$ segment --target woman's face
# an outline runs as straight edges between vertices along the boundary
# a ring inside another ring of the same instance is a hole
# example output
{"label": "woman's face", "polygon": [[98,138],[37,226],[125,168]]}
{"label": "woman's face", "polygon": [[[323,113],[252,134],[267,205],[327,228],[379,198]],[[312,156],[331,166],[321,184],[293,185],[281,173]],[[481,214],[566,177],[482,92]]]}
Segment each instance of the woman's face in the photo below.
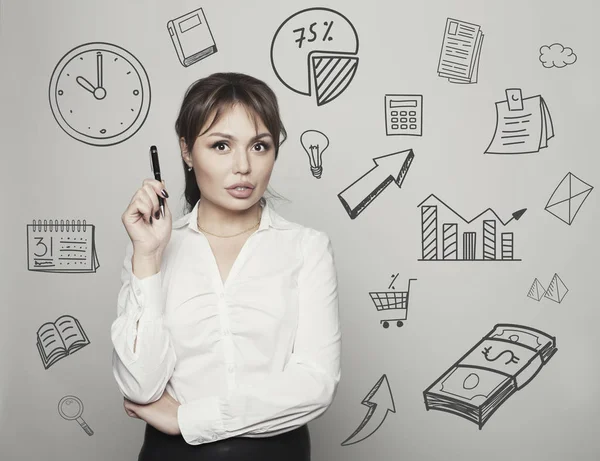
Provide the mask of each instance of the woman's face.
{"label": "woman's face", "polygon": [[[186,155],[185,144],[182,140],[182,154],[187,164],[193,167],[202,198],[207,200],[221,207],[233,210],[246,210],[259,201],[268,185],[275,161],[275,151],[273,139],[262,121],[257,117],[257,126],[241,104],[236,104],[223,113],[219,121],[212,126],[208,131],[197,138],[190,155]],[[230,194],[227,188],[239,182],[249,182],[253,188],[247,198],[237,198]],[[213,120],[211,115],[206,126]],[[204,132],[207,127],[203,127],[199,133]]]}

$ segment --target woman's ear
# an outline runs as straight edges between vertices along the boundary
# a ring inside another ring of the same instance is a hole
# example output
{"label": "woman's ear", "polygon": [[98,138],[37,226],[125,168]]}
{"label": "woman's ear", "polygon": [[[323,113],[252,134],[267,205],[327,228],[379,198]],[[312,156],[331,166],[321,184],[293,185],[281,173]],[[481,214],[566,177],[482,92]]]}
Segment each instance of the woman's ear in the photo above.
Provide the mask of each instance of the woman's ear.
{"label": "woman's ear", "polygon": [[179,141],[180,145],[181,154],[184,161],[188,166],[188,167],[192,167],[192,161],[191,156],[187,148],[187,145],[185,141],[184,137],[181,137]]}

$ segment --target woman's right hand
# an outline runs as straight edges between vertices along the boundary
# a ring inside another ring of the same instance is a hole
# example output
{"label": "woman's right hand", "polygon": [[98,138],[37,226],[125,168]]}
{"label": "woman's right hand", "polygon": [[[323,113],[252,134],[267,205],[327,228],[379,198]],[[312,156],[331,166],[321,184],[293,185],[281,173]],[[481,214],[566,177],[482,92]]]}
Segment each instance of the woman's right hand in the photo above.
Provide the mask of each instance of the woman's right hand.
{"label": "woman's right hand", "polygon": [[[161,192],[165,189],[164,182],[148,178],[143,181],[142,186],[135,193],[128,207],[122,215],[122,221],[133,244],[134,252],[139,257],[148,258],[161,257],[164,250],[170,239],[172,227],[172,216],[165,195]],[[161,214],[158,195],[164,197],[164,218]]]}

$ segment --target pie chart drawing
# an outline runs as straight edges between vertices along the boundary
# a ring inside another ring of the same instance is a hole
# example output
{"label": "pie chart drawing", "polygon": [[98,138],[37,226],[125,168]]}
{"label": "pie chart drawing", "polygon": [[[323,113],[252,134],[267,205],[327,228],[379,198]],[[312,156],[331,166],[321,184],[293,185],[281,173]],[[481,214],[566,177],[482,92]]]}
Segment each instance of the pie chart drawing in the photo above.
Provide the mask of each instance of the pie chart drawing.
{"label": "pie chart drawing", "polygon": [[317,7],[302,10],[287,18],[279,27],[275,33],[271,45],[270,56],[273,69],[278,79],[289,89],[299,94],[315,97],[318,107],[327,104],[340,96],[354,78],[359,62],[358,54],[359,42],[356,30],[350,21],[342,14],[329,8]]}

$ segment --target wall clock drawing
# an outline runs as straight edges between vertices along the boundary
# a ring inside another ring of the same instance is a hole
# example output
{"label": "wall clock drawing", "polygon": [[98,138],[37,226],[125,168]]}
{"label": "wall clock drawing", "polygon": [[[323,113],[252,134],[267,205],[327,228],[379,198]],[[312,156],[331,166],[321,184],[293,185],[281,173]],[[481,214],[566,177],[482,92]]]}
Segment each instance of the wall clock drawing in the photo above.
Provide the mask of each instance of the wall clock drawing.
{"label": "wall clock drawing", "polygon": [[52,112],[59,126],[69,135],[75,139],[84,143],[97,146],[110,146],[124,141],[136,133],[146,120],[150,106],[150,83],[147,73],[139,61],[128,51],[118,46],[103,42],[92,42],[75,47],[64,55],[55,67],[50,80],[49,91],[49,99]]}

